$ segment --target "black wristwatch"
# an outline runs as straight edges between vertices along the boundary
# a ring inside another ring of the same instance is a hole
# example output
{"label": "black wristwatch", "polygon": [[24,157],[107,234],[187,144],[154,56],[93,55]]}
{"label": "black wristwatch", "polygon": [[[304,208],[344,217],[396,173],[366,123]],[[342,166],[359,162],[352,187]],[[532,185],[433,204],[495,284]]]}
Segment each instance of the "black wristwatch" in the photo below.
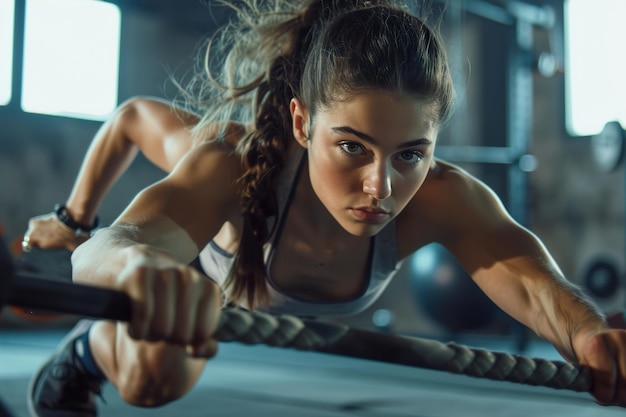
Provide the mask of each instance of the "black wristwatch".
{"label": "black wristwatch", "polygon": [[54,211],[57,217],[64,225],[68,227],[74,231],[76,237],[89,237],[92,231],[93,231],[98,227],[99,221],[98,217],[96,216],[92,225],[88,225],[81,224],[77,222],[73,219],[66,206],[62,204],[56,204],[54,207]]}

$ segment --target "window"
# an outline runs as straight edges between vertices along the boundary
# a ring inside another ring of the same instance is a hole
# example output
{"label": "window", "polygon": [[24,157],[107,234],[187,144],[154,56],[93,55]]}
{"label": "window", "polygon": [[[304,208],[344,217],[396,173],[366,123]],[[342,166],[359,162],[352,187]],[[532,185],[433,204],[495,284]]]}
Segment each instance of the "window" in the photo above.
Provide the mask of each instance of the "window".
{"label": "window", "polygon": [[67,116],[97,120],[104,120],[117,104],[120,32],[121,18],[119,8],[111,3],[93,0],[27,0],[24,42],[24,59],[22,97],[22,107],[25,112]]}
{"label": "window", "polygon": [[13,58],[14,4],[14,0],[0,0],[0,105],[5,105],[9,103],[12,94],[12,68]]}
{"label": "window", "polygon": [[566,72],[566,126],[569,133],[575,136],[599,134],[606,122],[617,120],[626,128],[626,55],[623,48],[623,43],[626,38],[626,26],[623,22],[626,12],[626,0],[565,0]]}

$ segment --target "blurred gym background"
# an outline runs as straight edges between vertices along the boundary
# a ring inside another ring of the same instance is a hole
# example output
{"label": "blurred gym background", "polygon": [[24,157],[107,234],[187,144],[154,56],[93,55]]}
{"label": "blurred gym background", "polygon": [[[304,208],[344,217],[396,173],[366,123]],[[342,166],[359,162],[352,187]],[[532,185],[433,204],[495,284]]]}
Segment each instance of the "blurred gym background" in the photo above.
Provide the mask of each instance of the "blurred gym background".
{"label": "blurred gym background", "polygon": [[[621,42],[626,38],[624,0],[421,0],[408,1],[418,14],[427,14],[432,25],[439,26],[447,45],[459,100],[453,120],[441,133],[437,155],[466,168],[494,188],[515,218],[542,238],[569,279],[585,287],[607,313],[624,308],[625,292],[624,166],[621,159],[626,121],[626,59]],[[0,0],[0,217],[6,240],[20,239],[30,217],[50,212],[55,203],[64,203],[92,137],[109,112],[126,99],[142,94],[172,99],[177,92],[169,77],[180,79],[190,72],[199,44],[233,13],[215,0]],[[483,297],[469,297],[475,287],[444,252],[432,245],[411,258],[381,300],[359,316],[347,320],[351,325],[402,333],[436,335],[469,334],[511,337],[523,344],[529,336]],[[99,213],[102,224],[110,223],[140,189],[164,175],[140,156],[107,198]],[[23,319],[4,309],[0,327],[65,326],[64,318],[42,323]]]}

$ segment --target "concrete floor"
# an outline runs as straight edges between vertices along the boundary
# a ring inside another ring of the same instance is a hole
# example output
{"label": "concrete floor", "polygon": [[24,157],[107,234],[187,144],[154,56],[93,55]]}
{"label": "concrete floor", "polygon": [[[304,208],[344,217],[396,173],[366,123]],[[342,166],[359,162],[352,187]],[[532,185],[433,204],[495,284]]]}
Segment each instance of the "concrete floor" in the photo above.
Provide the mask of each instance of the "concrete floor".
{"label": "concrete floor", "polygon": [[[169,417],[213,416],[224,417],[264,416],[281,417],[309,416],[314,417],[363,416],[391,417],[410,416],[422,417],[481,416],[540,416],[597,417],[624,416],[625,410],[614,407],[600,407],[586,394],[480,379],[446,373],[315,353],[223,342],[217,357],[211,361],[197,386],[183,399],[163,407],[152,409],[140,409],[125,404],[109,384],[104,391],[105,403],[100,406],[101,416],[130,417],[134,416]],[[0,330],[0,396],[15,417],[27,417],[26,392],[29,378],[47,357],[65,332],[58,330]],[[493,350],[507,350],[511,341],[480,338],[456,341]],[[560,359],[557,353],[547,344],[532,342],[525,356]]]}

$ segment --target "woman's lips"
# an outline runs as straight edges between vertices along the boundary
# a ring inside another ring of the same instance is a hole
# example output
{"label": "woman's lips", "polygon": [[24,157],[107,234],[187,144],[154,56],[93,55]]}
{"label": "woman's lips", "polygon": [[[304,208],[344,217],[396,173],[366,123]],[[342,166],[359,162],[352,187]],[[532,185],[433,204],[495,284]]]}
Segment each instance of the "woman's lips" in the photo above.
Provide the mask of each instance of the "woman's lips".
{"label": "woman's lips", "polygon": [[389,217],[389,212],[386,211],[379,208],[363,207],[353,208],[352,211],[355,217],[359,220],[370,223],[381,223],[386,221]]}

